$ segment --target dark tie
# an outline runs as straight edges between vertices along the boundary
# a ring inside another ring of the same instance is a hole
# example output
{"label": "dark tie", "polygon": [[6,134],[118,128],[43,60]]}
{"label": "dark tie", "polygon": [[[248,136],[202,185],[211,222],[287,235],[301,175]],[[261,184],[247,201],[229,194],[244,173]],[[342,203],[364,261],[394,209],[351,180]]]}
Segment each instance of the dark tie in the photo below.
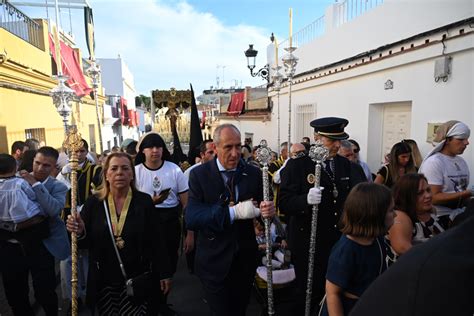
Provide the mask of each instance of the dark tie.
{"label": "dark tie", "polygon": [[330,178],[334,178],[335,173],[334,170],[335,168],[334,164],[334,160],[332,159],[330,160],[326,160],[326,164],[325,168],[327,172],[330,177]]}
{"label": "dark tie", "polygon": [[234,181],[235,171],[220,171],[225,175],[226,181],[225,179],[225,184],[226,188],[229,192],[230,196],[230,200],[231,202],[235,202],[235,192]]}

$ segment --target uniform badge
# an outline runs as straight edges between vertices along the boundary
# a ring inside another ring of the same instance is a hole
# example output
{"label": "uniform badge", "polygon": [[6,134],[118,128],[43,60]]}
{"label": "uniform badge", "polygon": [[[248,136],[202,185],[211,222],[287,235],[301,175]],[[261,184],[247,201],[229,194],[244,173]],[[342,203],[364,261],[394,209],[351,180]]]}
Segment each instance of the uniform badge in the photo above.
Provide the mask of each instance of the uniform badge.
{"label": "uniform badge", "polygon": [[308,183],[310,184],[314,184],[316,179],[314,174],[308,174],[307,179]]}
{"label": "uniform badge", "polygon": [[156,176],[154,176],[153,180],[153,184],[152,184],[154,189],[157,190],[159,190],[161,187],[161,183],[160,179]]}

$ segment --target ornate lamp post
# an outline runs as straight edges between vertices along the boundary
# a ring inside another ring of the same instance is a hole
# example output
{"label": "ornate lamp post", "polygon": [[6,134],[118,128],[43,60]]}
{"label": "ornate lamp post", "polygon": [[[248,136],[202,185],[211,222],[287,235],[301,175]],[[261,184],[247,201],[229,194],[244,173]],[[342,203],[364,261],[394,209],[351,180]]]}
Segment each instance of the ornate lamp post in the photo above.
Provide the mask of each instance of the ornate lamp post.
{"label": "ornate lamp post", "polygon": [[283,58],[282,57],[283,61],[286,75],[287,75],[289,86],[289,102],[288,111],[289,115],[288,124],[288,150],[290,149],[291,139],[291,118],[292,96],[292,82],[293,76],[295,72],[298,59],[293,53],[296,49],[296,47],[292,46],[290,40],[290,46],[284,49],[288,52]]}
{"label": "ornate lamp post", "polygon": [[100,82],[100,79],[101,71],[99,66],[94,59],[91,60],[91,65],[86,71],[88,75],[92,78],[93,91],[94,95],[95,106],[96,110],[97,122],[99,138],[99,147],[101,153],[103,150],[102,136],[101,129],[101,122],[99,113],[98,90]]}
{"label": "ornate lamp post", "polygon": [[267,80],[267,84],[270,80],[269,75],[269,65],[267,64],[255,73],[253,71],[255,67],[255,62],[258,51],[253,49],[253,44],[249,44],[249,49],[248,49],[244,52],[246,57],[247,57],[247,67],[249,68],[251,76],[254,77],[259,76],[263,78],[261,79]]}

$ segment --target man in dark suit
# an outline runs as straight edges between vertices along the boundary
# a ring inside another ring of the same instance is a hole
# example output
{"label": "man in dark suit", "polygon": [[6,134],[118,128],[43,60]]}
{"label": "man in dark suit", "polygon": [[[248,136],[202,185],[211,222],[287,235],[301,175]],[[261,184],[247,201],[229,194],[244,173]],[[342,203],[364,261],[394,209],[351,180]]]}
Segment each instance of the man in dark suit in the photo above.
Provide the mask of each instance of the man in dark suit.
{"label": "man in dark suit", "polygon": [[[203,285],[207,301],[213,314],[219,316],[245,315],[257,264],[257,246],[253,224],[253,219],[261,213],[263,218],[269,218],[275,215],[275,209],[272,201],[262,202],[262,172],[257,168],[247,164],[241,159],[241,138],[239,130],[233,125],[225,124],[216,128],[213,139],[218,157],[192,170],[189,181],[189,200],[186,215],[186,220],[188,228],[198,233],[195,262],[195,272],[199,277]],[[260,202],[260,209],[256,208],[257,202]]]}
{"label": "man in dark suit", "polygon": [[[306,290],[308,269],[309,247],[311,227],[312,205],[319,204],[319,213],[317,226],[316,249],[313,282],[313,306],[321,300],[325,293],[325,276],[327,268],[327,262],[332,246],[336,243],[340,236],[338,225],[345,199],[353,186],[363,181],[356,169],[352,167],[349,160],[337,154],[342,140],[350,137],[343,130],[348,123],[346,119],[330,117],[313,120],[311,124],[315,132],[315,141],[320,140],[329,151],[329,156],[322,167],[320,185],[325,189],[321,191],[314,187],[315,177],[315,164],[308,155],[297,159],[290,159],[285,167],[281,171],[281,178],[279,207],[281,212],[289,218],[289,242],[296,275],[297,299],[302,310]],[[303,312],[299,309],[297,315]]]}

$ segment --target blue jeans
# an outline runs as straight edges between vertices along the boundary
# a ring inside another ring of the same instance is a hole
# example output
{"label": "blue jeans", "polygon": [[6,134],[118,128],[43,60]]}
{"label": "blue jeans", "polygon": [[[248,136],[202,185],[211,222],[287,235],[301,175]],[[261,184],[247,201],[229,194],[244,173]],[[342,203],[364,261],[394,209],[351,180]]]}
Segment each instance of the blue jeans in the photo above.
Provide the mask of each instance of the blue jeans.
{"label": "blue jeans", "polygon": [[[78,285],[77,289],[78,297],[85,297],[86,293],[86,288],[89,262],[88,261],[88,251],[84,249],[78,249],[78,260],[77,264],[78,278]],[[67,259],[60,262],[61,282],[61,287],[63,299],[71,300],[72,294],[71,284],[72,272],[72,258],[70,255]]]}

